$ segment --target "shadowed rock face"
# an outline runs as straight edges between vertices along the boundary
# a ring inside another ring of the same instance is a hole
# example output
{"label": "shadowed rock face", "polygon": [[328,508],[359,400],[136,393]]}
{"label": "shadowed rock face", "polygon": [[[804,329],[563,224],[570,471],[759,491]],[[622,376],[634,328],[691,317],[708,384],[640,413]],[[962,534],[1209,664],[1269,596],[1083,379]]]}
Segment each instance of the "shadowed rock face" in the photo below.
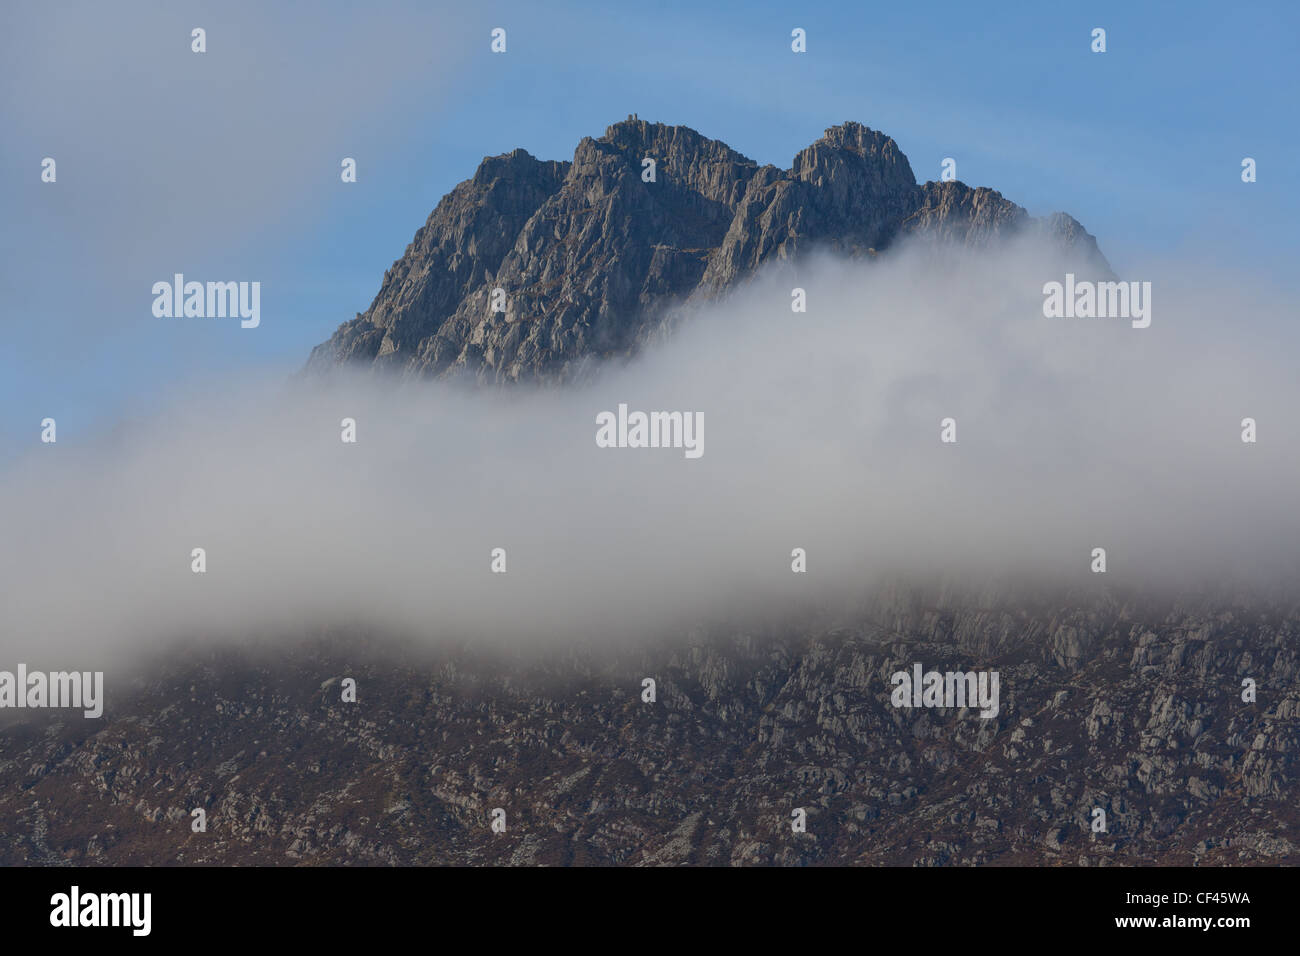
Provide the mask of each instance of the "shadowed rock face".
{"label": "shadowed rock face", "polygon": [[[757,164],[723,144],[685,128],[630,119],[610,127],[600,139],[583,138],[570,162],[541,162],[522,150],[484,160],[475,175],[444,197],[399,261],[388,271],[373,304],[311,353],[308,369],[323,370],[340,363],[357,363],[421,378],[465,373],[484,381],[563,381],[579,378],[596,358],[631,354],[684,305],[722,294],[766,263],[822,248],[857,257],[875,254],[902,237],[942,246],[979,247],[1019,234],[1039,232],[1055,243],[1080,274],[1111,274],[1094,240],[1072,217],[1059,213],[1038,221],[993,190],[952,182],[917,185],[908,160],[892,139],[855,122],[836,127],[796,156],[789,170]],[[496,287],[506,291],[506,312],[492,312],[491,294]],[[656,160],[656,182],[643,182],[643,159]]]}
{"label": "shadowed rock face", "polygon": [[[1300,620],[1296,609],[1204,602],[1161,606],[1106,597],[972,605],[897,595],[881,597],[850,618],[725,629],[634,652],[552,654],[531,664],[450,647],[417,654],[352,634],[272,658],[230,653],[183,660],[135,680],[109,674],[108,704],[102,721],[30,710],[0,733],[0,864],[779,864],[1294,864],[1300,861],[1300,814],[1295,799],[1300,751]],[[998,670],[1000,711],[988,720],[971,710],[892,707],[890,675],[916,662],[939,671]],[[488,814],[498,806],[507,812],[507,832],[492,833]],[[357,680],[357,702],[341,702],[340,677]],[[207,833],[192,832],[191,810],[206,809]],[[807,833],[791,832],[794,808],[807,810]],[[657,680],[657,701],[641,700],[644,677]],[[1242,701],[1242,680],[1258,681],[1257,701]],[[1106,812],[1106,832],[1092,833],[1094,807]]]}

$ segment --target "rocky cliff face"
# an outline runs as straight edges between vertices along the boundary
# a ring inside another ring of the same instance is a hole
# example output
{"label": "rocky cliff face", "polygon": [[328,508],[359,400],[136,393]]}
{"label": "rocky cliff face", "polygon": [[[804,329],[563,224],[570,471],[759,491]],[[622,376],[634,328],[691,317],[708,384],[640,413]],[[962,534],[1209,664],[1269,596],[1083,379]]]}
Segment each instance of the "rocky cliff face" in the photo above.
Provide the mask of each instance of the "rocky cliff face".
{"label": "rocky cliff face", "polygon": [[[402,257],[387,273],[373,304],[313,351],[308,368],[321,371],[340,363],[357,363],[419,377],[468,374],[485,381],[572,380],[598,358],[631,354],[684,305],[722,294],[763,265],[821,248],[852,256],[875,255],[903,237],[942,245],[981,246],[1018,234],[1039,233],[1060,247],[1080,273],[1110,274],[1094,240],[1075,220],[1061,213],[1038,221],[995,191],[954,182],[917,184],[909,162],[892,138],[854,122],[838,126],[796,156],[789,170],[760,165],[691,129],[630,119],[578,144],[572,162],[543,162],[521,150],[484,160],[475,175],[444,197]],[[643,181],[643,159],[655,160],[655,182]],[[504,290],[505,312],[493,312],[492,292]]]}
{"label": "rocky cliff face", "polygon": [[[641,864],[1300,864],[1300,811],[1296,804],[1300,749],[1300,617],[1295,609],[1219,601],[1167,606],[1109,597],[965,604],[892,594],[844,620],[718,632],[611,656],[556,654],[526,665],[452,647],[416,655],[352,635],[267,661],[230,653],[178,663],[129,687],[113,684],[102,722],[31,713],[0,736],[0,864]],[[890,675],[918,663],[938,671],[988,669],[1000,672],[1000,711],[988,720],[971,709],[894,708]],[[341,677],[357,680],[356,703],[342,702]],[[498,807],[506,812],[506,832],[493,833],[489,814]],[[193,809],[206,809],[207,832],[192,832]],[[641,699],[645,677],[657,680],[657,701]],[[807,812],[807,832],[794,833],[791,813]],[[1257,700],[1241,700],[1246,678],[1257,682]],[[1093,832],[1096,808],[1106,812],[1104,832]]]}

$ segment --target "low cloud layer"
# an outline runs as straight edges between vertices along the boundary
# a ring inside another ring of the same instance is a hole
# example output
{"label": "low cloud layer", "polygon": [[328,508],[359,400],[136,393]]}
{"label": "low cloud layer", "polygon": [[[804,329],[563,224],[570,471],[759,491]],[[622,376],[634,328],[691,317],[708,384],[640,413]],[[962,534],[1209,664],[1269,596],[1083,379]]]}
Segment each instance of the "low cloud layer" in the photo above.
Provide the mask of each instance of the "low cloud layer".
{"label": "low cloud layer", "polygon": [[[1128,278],[1152,282],[1151,327],[1137,330],[1121,318],[1044,318],[1042,284],[1053,275],[1030,250],[1007,249],[996,255],[937,261],[920,249],[855,264],[824,257],[760,279],[684,322],[668,340],[581,388],[484,391],[446,383],[230,381],[199,387],[89,445],[38,445],[0,477],[1,660],[81,667],[178,642],[250,637],[262,642],[341,622],[423,640],[480,639],[532,645],[567,639],[612,642],[674,632],[692,620],[785,610],[804,599],[854,598],[884,574],[977,583],[995,579],[1084,587],[1194,588],[1208,582],[1284,588],[1297,571],[1298,382],[1289,361],[1297,341],[1284,300],[1198,271],[1163,268]],[[597,415],[629,410],[703,413],[703,455],[691,459],[680,449],[598,448]],[[807,574],[791,573],[792,548],[807,550]],[[207,573],[191,573],[191,549],[206,549]],[[791,287],[806,289],[807,312],[791,312]],[[1258,442],[1241,442],[1242,418],[1258,422]],[[341,442],[341,419],[356,419],[357,443]],[[1106,548],[1107,574],[1090,572],[1095,547]],[[505,549],[507,573],[490,572],[492,548]],[[939,441],[943,418],[956,420],[956,444]]]}

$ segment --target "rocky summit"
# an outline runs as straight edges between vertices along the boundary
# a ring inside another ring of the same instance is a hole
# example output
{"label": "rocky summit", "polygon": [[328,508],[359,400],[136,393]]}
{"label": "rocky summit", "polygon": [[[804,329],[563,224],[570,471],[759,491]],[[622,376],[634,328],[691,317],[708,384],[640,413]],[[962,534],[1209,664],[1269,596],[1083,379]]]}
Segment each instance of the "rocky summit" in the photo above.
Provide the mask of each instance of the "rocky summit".
{"label": "rocky summit", "polygon": [[344,324],[309,356],[308,369],[324,370],[345,362],[415,377],[468,376],[484,382],[573,381],[600,358],[630,355],[683,308],[726,292],[765,264],[820,249],[861,257],[875,256],[906,237],[941,246],[980,247],[1017,235],[1041,235],[1059,248],[1078,274],[1111,274],[1094,238],[1063,212],[1039,220],[992,189],[952,181],[918,184],[908,160],[892,138],[853,121],[833,128],[797,155],[788,170],[759,163],[684,126],[668,126],[631,117],[578,144],[572,162],[538,160],[522,149],[484,160],[475,173],[441,200],[403,255],[388,271],[370,308]]}

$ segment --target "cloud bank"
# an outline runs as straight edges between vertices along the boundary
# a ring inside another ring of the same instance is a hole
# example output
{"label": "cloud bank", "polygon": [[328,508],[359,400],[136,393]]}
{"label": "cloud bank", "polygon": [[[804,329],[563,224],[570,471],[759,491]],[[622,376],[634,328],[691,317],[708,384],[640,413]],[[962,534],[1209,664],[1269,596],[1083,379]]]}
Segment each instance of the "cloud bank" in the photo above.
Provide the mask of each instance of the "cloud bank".
{"label": "cloud bank", "polygon": [[[605,367],[592,385],[486,391],[451,383],[400,384],[368,377],[288,382],[283,378],[201,383],[90,444],[38,445],[0,476],[1,659],[80,668],[181,643],[241,637],[260,641],[340,623],[422,640],[475,639],[532,647],[569,639],[610,643],[675,632],[696,620],[782,612],[800,603],[852,599],[884,576],[1148,590],[1221,584],[1287,588],[1297,570],[1298,382],[1287,360],[1297,342],[1285,299],[1171,264],[1132,278],[1153,282],[1150,328],[1115,318],[1045,318],[1042,283],[1063,278],[1030,249],[1008,247],[995,254],[947,256],[916,248],[864,263],[819,256],[763,275],[725,300],[705,306],[633,362]],[[597,416],[625,404],[632,410],[701,413],[704,454],[691,459],[679,448],[598,448]],[[1092,574],[1093,548],[1106,549],[1107,574]],[[1242,418],[1257,421],[1258,442],[1242,443]],[[192,573],[192,548],[206,549],[206,573]],[[807,312],[791,311],[793,286],[806,290]],[[792,573],[792,549],[806,550],[807,573]],[[341,442],[343,418],[356,420],[356,443]],[[506,574],[492,573],[492,549],[505,549]],[[940,441],[944,418],[955,420],[956,443]]]}

